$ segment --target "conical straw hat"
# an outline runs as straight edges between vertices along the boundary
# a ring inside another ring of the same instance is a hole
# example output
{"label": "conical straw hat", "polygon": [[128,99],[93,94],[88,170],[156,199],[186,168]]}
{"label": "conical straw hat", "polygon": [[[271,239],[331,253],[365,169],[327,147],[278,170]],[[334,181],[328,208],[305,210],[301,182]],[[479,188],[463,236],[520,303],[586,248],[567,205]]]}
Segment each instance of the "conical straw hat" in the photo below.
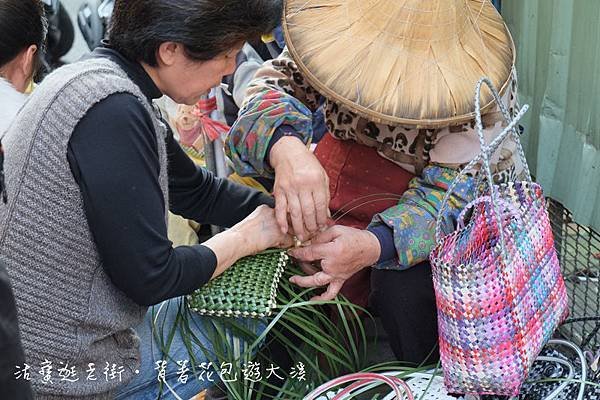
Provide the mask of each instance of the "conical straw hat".
{"label": "conical straw hat", "polygon": [[[502,94],[509,84],[515,53],[513,40],[502,18],[489,0],[286,0],[284,20],[284,30],[288,47],[301,72],[313,87],[330,99],[375,122],[396,125],[415,125],[425,127],[436,127],[462,123],[474,118],[474,88],[481,76],[488,76]],[[492,95],[484,90],[481,103],[486,111],[491,105]]]}

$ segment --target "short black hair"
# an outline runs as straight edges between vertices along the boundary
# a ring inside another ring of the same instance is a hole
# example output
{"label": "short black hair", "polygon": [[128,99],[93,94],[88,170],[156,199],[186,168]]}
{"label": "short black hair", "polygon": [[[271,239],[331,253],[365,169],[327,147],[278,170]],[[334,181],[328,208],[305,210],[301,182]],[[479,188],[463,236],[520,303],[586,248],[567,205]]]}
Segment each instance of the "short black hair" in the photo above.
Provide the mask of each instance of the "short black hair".
{"label": "short black hair", "polygon": [[0,68],[12,60],[23,50],[32,45],[37,45],[38,49],[38,57],[43,53],[45,40],[47,29],[47,24],[42,3],[38,0],[0,0]]}
{"label": "short black hair", "polygon": [[176,42],[182,44],[188,57],[195,60],[209,60],[245,42],[271,31],[280,23],[282,12],[282,0],[116,0],[108,36],[110,45],[131,60],[143,62],[152,66],[157,66],[156,55],[160,45],[165,42]]}

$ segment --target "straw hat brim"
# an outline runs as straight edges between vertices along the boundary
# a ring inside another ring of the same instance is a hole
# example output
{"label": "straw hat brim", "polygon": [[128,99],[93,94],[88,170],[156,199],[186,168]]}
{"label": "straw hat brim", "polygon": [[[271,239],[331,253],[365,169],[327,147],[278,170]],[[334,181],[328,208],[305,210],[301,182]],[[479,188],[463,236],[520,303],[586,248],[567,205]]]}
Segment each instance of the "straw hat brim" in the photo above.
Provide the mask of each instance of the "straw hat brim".
{"label": "straw hat brim", "polygon": [[[341,7],[352,0],[309,1],[305,0],[287,0],[284,7],[283,29],[288,49],[300,72],[311,86],[327,98],[376,123],[395,125],[406,125],[430,128],[461,124],[474,119],[474,89],[476,83],[482,75],[487,75],[503,95],[510,84],[516,54],[514,42],[506,25],[489,0],[456,0],[471,4],[481,4],[480,17],[486,20],[482,23],[493,24],[496,30],[492,34],[482,35],[481,31],[487,28],[477,25],[481,36],[482,48],[486,50],[499,48],[502,55],[498,57],[488,57],[496,61],[502,59],[489,69],[491,74],[486,73],[485,68],[466,70],[464,82],[459,82],[460,89],[445,87],[438,99],[429,92],[436,93],[437,87],[432,89],[424,85],[409,91],[409,105],[402,104],[403,92],[391,102],[392,106],[372,106],[374,97],[362,98],[358,88],[373,84],[373,76],[380,76],[380,80],[387,80],[392,75],[401,75],[403,71],[389,70],[389,63],[368,62],[373,67],[368,74],[354,74],[351,79],[346,75],[332,76],[332,71],[323,65],[329,60],[334,64],[343,62],[334,56],[354,50],[347,48],[348,40],[335,40],[335,33],[327,32],[331,27],[320,27],[308,22],[303,26],[303,19],[314,18],[319,8],[334,7]],[[486,90],[482,94],[482,111],[485,112],[494,107],[492,94]],[[461,105],[453,109],[442,105],[454,100],[451,96],[460,97]],[[442,69],[450,70],[453,64],[447,64],[434,69],[434,74],[442,75]],[[353,66],[347,63],[359,63],[355,57],[348,57],[348,61],[344,67],[351,71]],[[473,58],[473,54],[469,54],[461,48],[456,51],[460,57]],[[314,46],[320,36],[327,42],[322,46]],[[297,8],[299,4],[311,4],[301,13]],[[419,79],[426,82],[428,78],[423,71]],[[355,83],[357,94],[349,87]],[[407,58],[411,53],[412,49],[406,49]],[[415,68],[404,62],[406,69]],[[483,60],[473,64],[481,65],[487,61]],[[386,101],[388,94],[382,93],[382,98]],[[381,42],[390,43],[390,37]],[[480,54],[482,59],[490,54]],[[357,20],[353,26],[353,28],[361,21]],[[377,47],[383,44],[374,42]],[[334,37],[327,38],[327,33]],[[372,4],[378,0],[370,0]]]}

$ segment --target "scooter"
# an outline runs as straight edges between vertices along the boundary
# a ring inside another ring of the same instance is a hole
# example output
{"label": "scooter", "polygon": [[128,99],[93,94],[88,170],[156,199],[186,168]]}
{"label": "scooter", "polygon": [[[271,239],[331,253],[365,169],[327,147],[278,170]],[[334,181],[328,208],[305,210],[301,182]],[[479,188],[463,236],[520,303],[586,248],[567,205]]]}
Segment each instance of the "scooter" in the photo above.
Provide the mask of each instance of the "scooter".
{"label": "scooter", "polygon": [[61,65],[60,58],[67,54],[74,42],[74,28],[69,15],[64,7],[59,0],[42,0],[48,22],[48,29],[46,49],[43,59],[44,69],[48,72]]}
{"label": "scooter", "polygon": [[92,50],[99,46],[106,34],[114,6],[114,0],[86,0],[81,6],[78,12],[77,19],[79,28],[90,50]]}

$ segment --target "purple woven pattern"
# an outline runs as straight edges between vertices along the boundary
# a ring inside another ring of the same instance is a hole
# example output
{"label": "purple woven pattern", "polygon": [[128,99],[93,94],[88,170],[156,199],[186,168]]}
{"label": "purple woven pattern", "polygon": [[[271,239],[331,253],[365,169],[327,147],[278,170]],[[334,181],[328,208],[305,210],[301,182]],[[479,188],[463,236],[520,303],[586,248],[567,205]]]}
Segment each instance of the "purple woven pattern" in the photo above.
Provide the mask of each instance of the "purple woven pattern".
{"label": "purple woven pattern", "polygon": [[[468,224],[440,240],[430,255],[437,303],[440,351],[447,390],[455,393],[517,395],[530,368],[543,346],[567,315],[567,296],[554,246],[554,242],[541,186],[530,182],[516,182],[494,187],[499,199],[495,208],[490,200],[472,202],[473,212]],[[503,246],[495,210],[499,211],[504,242]]]}

